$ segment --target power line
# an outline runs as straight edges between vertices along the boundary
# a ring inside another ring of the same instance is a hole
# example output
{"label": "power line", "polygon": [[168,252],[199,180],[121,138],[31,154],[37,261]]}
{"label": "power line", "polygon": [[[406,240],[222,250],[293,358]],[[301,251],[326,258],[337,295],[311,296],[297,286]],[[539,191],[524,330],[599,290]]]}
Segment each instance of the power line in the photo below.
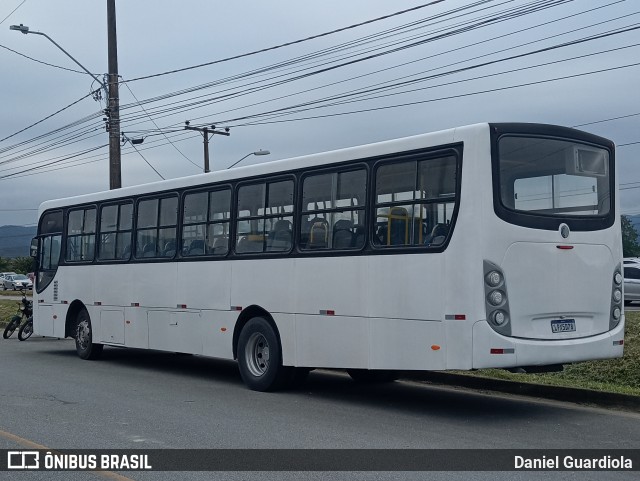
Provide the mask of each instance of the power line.
{"label": "power line", "polygon": [[[151,115],[150,116],[144,107],[135,95],[126,81],[122,81],[137,102],[140,107],[145,113],[158,130],[160,131],[159,127]],[[200,166],[199,166],[188,158],[182,151],[178,149],[176,145],[167,137],[165,133],[162,132],[162,134],[165,138],[172,146],[176,151],[181,154],[184,159],[185,159],[193,165],[200,171]],[[136,151],[138,150],[136,147]]]}
{"label": "power line", "polygon": [[[535,7],[538,11],[544,8],[549,8],[557,5],[558,0],[549,5],[549,1],[543,1],[531,2],[518,10],[514,9],[500,12],[482,19],[474,19],[454,30],[449,30],[432,37],[427,38],[370,55],[320,69],[283,80],[276,81],[270,84],[254,87],[248,91],[237,92],[232,94],[228,94],[186,104],[180,107],[179,111],[191,110],[196,106],[203,107],[205,104],[257,92],[271,87],[278,86],[305,78],[348,66],[353,65],[357,63],[404,50],[404,49],[416,47],[425,43],[440,40],[447,37],[483,27],[523,15],[527,13],[531,13],[531,9]],[[174,108],[162,111],[154,110],[154,114],[169,112],[173,115],[178,111]]]}
{"label": "power line", "polygon": [[[63,159],[58,160],[47,164],[50,165],[61,162],[65,160],[71,159],[97,150],[108,146],[108,144],[104,144],[99,146],[88,149],[78,153],[73,154]],[[24,173],[32,171],[37,169],[40,167],[31,167],[33,168],[26,169],[21,171],[6,175],[0,176],[0,180],[3,180],[7,178],[14,177],[15,175]]]}
{"label": "power line", "polygon": [[[365,100],[370,100],[444,86],[481,79],[554,64],[570,60],[578,59],[640,45],[635,44],[585,55],[509,70],[461,80],[394,93],[378,95],[372,95],[378,92],[398,88],[421,82],[459,73],[502,62],[532,55],[605,37],[612,34],[602,34],[602,35],[565,43],[517,55],[458,69],[411,80],[404,81],[376,88],[361,89],[320,99],[247,116],[219,121],[216,123],[228,123],[281,113],[277,116],[318,108],[322,108]],[[334,103],[304,109],[300,108],[333,100]],[[350,97],[357,97],[352,100],[344,100]],[[633,29],[629,29],[614,33],[621,33]],[[639,29],[640,25],[632,28]]]}
{"label": "power line", "polygon": [[29,56],[10,48],[0,44],[0,48],[3,48],[13,53],[32,61],[48,66],[63,70],[81,74],[85,75],[85,72],[80,71],[65,67],[53,64],[40,60],[34,58]]}
{"label": "power line", "polygon": [[[473,45],[466,45],[460,47],[421,58],[364,74],[316,87],[257,102],[247,105],[218,112],[216,115],[271,102],[325,88],[329,86],[335,85],[404,66],[438,56],[448,54],[469,47]],[[565,32],[500,50],[495,50],[489,53],[470,58],[427,70],[422,73],[425,73],[437,70],[495,54],[546,40],[563,35],[624,18],[631,15],[624,16],[619,17]],[[485,43],[546,25],[587,13],[619,3],[625,0],[619,0],[616,2],[586,11],[564,17],[513,32],[477,42],[473,46]],[[371,85],[373,86],[386,84],[393,81],[387,81]],[[191,120],[196,120],[206,117],[202,116]],[[402,77],[407,78],[418,74]],[[351,92],[357,92],[357,89]],[[632,15],[639,14],[638,12]],[[211,117],[211,114],[206,116]]]}
{"label": "power line", "polygon": [[45,121],[66,110],[77,104],[83,100],[91,96],[93,94],[89,94],[85,95],[77,100],[62,108],[55,112],[32,124],[4,138],[0,139],[0,142],[7,140]]}
{"label": "power line", "polygon": [[245,53],[230,57],[192,66],[140,77],[129,80],[131,82],[177,73],[199,68],[250,56],[305,42],[337,33],[390,18],[410,12],[435,5],[445,0],[434,0],[434,1],[408,9],[396,12],[385,16],[379,17],[355,24],[319,34],[274,46]]}
{"label": "power line", "polygon": [[24,0],[13,10],[1,21],[0,20],[0,25],[3,23],[14,13],[27,1],[25,0]]}
{"label": "power line", "polygon": [[577,74],[514,85],[455,95],[448,96],[425,100],[398,104],[373,108],[357,110],[352,111],[291,119],[274,121],[254,122],[250,124],[243,125],[259,125],[297,121],[331,117],[376,111],[423,104],[439,101],[467,97],[475,95],[490,93],[546,83],[600,73],[638,66],[640,62],[630,64]]}

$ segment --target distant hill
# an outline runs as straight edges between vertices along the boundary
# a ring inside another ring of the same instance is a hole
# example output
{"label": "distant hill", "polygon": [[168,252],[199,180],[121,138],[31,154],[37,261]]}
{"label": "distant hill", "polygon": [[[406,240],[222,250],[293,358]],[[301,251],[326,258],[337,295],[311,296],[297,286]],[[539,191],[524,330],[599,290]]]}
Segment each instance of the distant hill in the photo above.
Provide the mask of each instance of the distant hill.
{"label": "distant hill", "polygon": [[6,258],[23,257],[29,256],[29,251],[31,240],[36,234],[36,227],[27,227],[6,225],[8,226],[0,226],[0,257]]}

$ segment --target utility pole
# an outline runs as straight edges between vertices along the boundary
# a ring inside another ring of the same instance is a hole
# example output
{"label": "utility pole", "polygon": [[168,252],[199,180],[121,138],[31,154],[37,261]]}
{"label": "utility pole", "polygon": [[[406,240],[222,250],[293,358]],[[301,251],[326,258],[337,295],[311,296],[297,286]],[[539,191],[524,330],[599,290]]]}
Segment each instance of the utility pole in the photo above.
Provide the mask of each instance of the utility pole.
{"label": "utility pole", "polygon": [[228,136],[230,135],[229,128],[227,128],[223,131],[215,130],[215,125],[211,126],[212,131],[207,127],[202,128],[194,127],[189,126],[189,121],[185,121],[185,130],[192,130],[200,132],[203,134],[204,152],[204,173],[210,173],[209,150],[209,134],[214,135],[221,135]]}
{"label": "utility pole", "polygon": [[107,22],[108,44],[108,98],[109,148],[109,167],[110,189],[117,189],[122,187],[121,172],[120,122],[119,113],[119,86],[117,52],[116,19],[115,0],[107,0]]}

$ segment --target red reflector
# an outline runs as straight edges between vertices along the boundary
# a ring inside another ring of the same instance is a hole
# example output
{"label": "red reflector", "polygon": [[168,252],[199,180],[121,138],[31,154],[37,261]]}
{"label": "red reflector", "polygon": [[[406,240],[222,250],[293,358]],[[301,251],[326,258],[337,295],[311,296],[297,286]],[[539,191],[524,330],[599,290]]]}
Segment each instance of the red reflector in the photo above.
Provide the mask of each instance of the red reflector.
{"label": "red reflector", "polygon": [[334,316],[335,315],[335,311],[333,310],[327,310],[326,313],[326,315],[330,316]]}
{"label": "red reflector", "polygon": [[613,345],[622,345],[624,344],[624,340],[620,340],[616,341],[613,341]]}
{"label": "red reflector", "polygon": [[99,306],[103,305],[102,304],[100,301],[96,301],[95,300],[94,305]]}
{"label": "red reflector", "polygon": [[490,350],[490,354],[513,354],[515,353],[515,349],[513,348],[491,348]]}
{"label": "red reflector", "polygon": [[574,248],[574,246],[566,245],[557,245],[556,247],[561,250],[570,250]]}
{"label": "red reflector", "polygon": [[178,303],[177,308],[182,309],[186,309],[187,307],[187,305],[185,304],[179,304]]}
{"label": "red reflector", "polygon": [[466,315],[462,315],[458,314],[459,315],[454,315],[454,320],[466,320]]}
{"label": "red reflector", "polygon": [[131,303],[131,307],[139,307],[140,305],[139,303],[135,302],[136,303]]}
{"label": "red reflector", "polygon": [[231,310],[238,311],[242,311],[242,306],[231,306]]}

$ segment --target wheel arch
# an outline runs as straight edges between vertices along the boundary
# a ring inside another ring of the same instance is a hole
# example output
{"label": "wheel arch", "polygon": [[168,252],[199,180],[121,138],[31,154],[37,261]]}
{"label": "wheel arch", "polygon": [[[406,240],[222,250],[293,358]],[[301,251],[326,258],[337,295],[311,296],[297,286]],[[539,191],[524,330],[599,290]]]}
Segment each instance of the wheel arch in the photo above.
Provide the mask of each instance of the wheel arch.
{"label": "wheel arch", "polygon": [[233,349],[233,358],[237,360],[237,354],[238,342],[242,329],[252,318],[261,317],[265,319],[271,326],[274,330],[281,349],[282,348],[282,344],[278,328],[271,314],[265,309],[258,305],[251,305],[242,310],[235,324],[232,343]]}
{"label": "wheel arch", "polygon": [[67,312],[65,323],[65,337],[74,337],[75,327],[76,321],[79,313],[82,309],[86,309],[86,307],[82,301],[76,299],[71,303]]}

